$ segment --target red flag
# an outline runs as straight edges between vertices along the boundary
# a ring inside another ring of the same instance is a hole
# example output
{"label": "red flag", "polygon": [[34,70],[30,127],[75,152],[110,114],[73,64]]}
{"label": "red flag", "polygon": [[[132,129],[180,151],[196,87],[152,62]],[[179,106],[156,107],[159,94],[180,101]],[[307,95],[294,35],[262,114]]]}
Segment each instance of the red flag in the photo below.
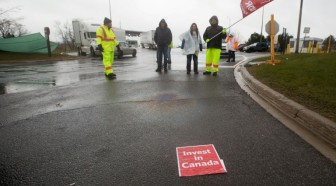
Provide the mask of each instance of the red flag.
{"label": "red flag", "polygon": [[244,18],[260,8],[273,1],[274,0],[242,0],[241,3],[241,7],[243,15]]}

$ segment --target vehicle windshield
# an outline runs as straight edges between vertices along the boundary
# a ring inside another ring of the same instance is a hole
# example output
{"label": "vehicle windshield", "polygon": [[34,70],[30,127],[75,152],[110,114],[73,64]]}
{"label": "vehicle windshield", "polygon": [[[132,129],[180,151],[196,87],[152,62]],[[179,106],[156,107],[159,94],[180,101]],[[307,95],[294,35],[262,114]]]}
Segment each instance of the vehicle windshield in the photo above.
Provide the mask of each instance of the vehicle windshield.
{"label": "vehicle windshield", "polygon": [[96,38],[96,32],[87,32],[88,38]]}
{"label": "vehicle windshield", "polygon": [[126,47],[126,43],[124,42],[119,42],[119,46],[121,46]]}

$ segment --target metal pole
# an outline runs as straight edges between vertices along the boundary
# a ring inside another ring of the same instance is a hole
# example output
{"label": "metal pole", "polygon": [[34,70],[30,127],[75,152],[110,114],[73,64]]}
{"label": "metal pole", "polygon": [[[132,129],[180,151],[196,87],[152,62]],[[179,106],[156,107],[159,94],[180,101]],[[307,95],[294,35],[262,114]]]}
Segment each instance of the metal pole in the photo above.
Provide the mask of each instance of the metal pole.
{"label": "metal pole", "polygon": [[112,20],[111,11],[111,5],[110,0],[109,1],[109,10],[110,16],[110,20]]}
{"label": "metal pole", "polygon": [[300,36],[301,28],[302,11],[303,4],[303,0],[301,0],[300,9],[299,20],[298,27],[297,38],[297,42],[295,52],[297,55],[299,52]]}
{"label": "metal pole", "polygon": [[286,50],[287,44],[287,30],[288,29],[284,28],[284,35],[283,48],[283,52],[282,50],[283,54],[284,55]]}
{"label": "metal pole", "polygon": [[284,55],[284,51],[283,53],[285,46],[284,48],[285,44],[285,28],[283,28],[282,38],[282,42],[278,42],[280,43],[281,52],[283,56]]}
{"label": "metal pole", "polygon": [[300,52],[301,54],[304,47],[306,35],[306,32],[303,40],[303,43],[301,48],[301,52]]}
{"label": "metal pole", "polygon": [[[227,17],[229,21],[229,27],[231,25],[231,20],[228,15]],[[230,35],[230,28],[229,28],[228,32]]]}
{"label": "metal pole", "polygon": [[270,33],[271,37],[271,59],[273,63],[275,63],[275,59],[274,44],[274,39],[275,35],[274,26],[274,16],[272,13],[271,18],[271,22],[270,26],[271,24],[271,29],[270,29],[271,31],[271,35]]}
{"label": "metal pole", "polygon": [[[48,57],[51,57],[51,53],[50,40],[49,35],[50,37],[50,31],[49,27],[45,27],[44,30],[47,43],[48,55]],[[66,47],[66,44],[65,45]]]}
{"label": "metal pole", "polygon": [[331,34],[329,37],[328,49],[327,53],[331,53]]}
{"label": "metal pole", "polygon": [[263,29],[264,15],[264,6],[263,8],[262,14],[262,18],[261,31],[260,38],[260,42],[262,42]]}

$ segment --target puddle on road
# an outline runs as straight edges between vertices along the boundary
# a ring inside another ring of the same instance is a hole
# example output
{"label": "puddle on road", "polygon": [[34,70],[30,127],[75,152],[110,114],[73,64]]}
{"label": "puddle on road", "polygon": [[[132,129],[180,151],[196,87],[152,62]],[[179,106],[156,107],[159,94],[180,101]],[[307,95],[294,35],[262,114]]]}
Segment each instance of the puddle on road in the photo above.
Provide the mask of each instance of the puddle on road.
{"label": "puddle on road", "polygon": [[[73,84],[81,81],[95,78],[102,77],[100,63],[93,62],[89,61],[70,61],[72,62],[65,61],[54,63],[33,63],[29,64],[13,65],[0,65],[0,95],[4,94],[8,94],[42,89]],[[90,71],[84,72],[88,68],[92,68],[94,71],[88,72]],[[99,69],[99,71],[94,69],[95,68]]]}
{"label": "puddle on road", "polygon": [[28,91],[42,89],[51,87],[55,86],[55,82],[30,82],[24,81],[22,82],[17,82],[4,84],[0,84],[0,95],[5,94],[15,93]]}
{"label": "puddle on road", "polygon": [[4,94],[8,94],[36,90],[54,87],[57,86],[62,86],[71,84],[85,80],[92,79],[98,77],[102,76],[101,75],[100,73],[92,73],[90,74],[65,74],[54,77],[51,79],[29,79],[6,83],[0,83],[0,95]]}

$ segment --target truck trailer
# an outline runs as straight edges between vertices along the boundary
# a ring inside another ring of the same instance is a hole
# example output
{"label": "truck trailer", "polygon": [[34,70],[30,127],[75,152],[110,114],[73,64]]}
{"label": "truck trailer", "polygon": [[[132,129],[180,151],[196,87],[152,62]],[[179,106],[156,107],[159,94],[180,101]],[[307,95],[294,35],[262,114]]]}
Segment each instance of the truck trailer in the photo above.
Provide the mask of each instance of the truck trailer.
{"label": "truck trailer", "polygon": [[151,31],[143,32],[141,33],[140,38],[141,47],[143,48],[156,49],[157,49],[157,47],[155,43],[154,38],[155,30],[149,30]]}

